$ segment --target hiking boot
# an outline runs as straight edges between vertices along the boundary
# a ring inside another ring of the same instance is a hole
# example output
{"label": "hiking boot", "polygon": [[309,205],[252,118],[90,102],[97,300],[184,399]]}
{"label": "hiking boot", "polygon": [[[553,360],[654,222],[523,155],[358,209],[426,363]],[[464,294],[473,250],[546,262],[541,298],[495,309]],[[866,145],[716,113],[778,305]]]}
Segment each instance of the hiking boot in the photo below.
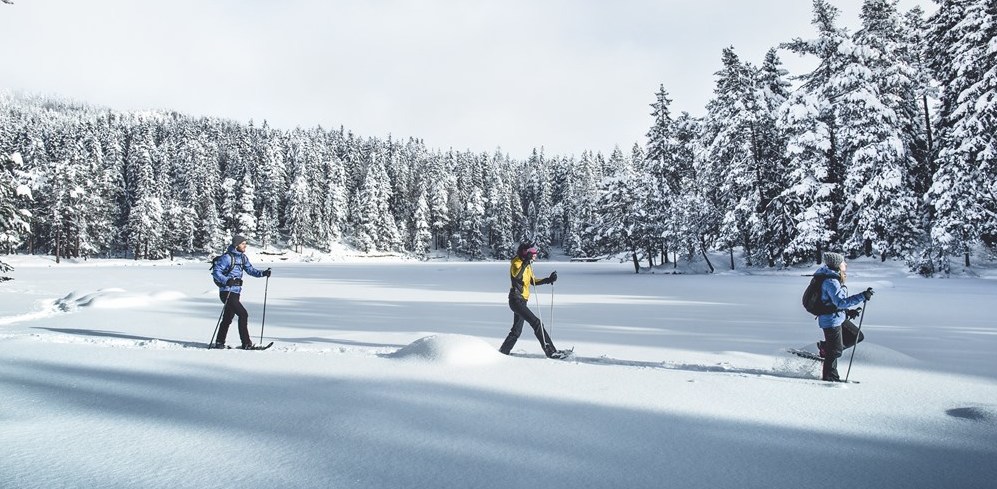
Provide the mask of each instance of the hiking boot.
{"label": "hiking boot", "polygon": [[244,344],[239,347],[239,349],[247,350],[251,350],[255,349],[255,345],[251,343],[247,344]]}
{"label": "hiking boot", "polygon": [[214,342],[216,343],[211,343],[208,345],[208,349],[228,349],[228,347],[224,344],[226,343],[220,343]]}

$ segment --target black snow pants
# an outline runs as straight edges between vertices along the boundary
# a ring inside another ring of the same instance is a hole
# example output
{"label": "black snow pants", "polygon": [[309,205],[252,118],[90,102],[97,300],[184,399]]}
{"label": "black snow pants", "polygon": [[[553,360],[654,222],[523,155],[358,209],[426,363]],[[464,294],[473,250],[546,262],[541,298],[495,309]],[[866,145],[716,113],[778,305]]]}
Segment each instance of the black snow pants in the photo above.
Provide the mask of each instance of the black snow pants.
{"label": "black snow pants", "polygon": [[864,339],[864,334],[860,332],[858,327],[850,320],[846,320],[841,326],[823,329],[825,337],[824,348],[824,358],[822,376],[822,380],[831,381],[836,381],[840,380],[837,368],[837,360],[845,349],[853,346]]}
{"label": "black snow pants", "polygon": [[248,312],[240,301],[240,293],[226,292],[223,291],[219,293],[221,301],[225,304],[222,320],[218,329],[216,344],[224,345],[226,340],[229,327],[233,320],[234,316],[238,316],[238,327],[240,339],[243,346],[253,345],[248,330]]}
{"label": "black snow pants", "polygon": [[511,351],[521,334],[524,322],[529,322],[546,356],[548,357],[557,351],[552,342],[550,337],[539,318],[529,309],[527,301],[521,297],[510,293],[509,302],[510,309],[514,312],[514,321],[510,332],[500,348],[501,353],[508,355]]}

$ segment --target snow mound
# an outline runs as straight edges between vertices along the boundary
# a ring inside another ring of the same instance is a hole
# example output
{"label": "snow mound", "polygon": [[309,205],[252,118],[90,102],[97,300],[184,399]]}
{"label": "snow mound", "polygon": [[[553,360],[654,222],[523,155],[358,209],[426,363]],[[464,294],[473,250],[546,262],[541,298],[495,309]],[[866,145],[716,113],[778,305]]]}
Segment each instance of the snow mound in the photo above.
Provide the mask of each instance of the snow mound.
{"label": "snow mound", "polygon": [[119,288],[108,288],[81,295],[76,291],[70,293],[64,297],[55,301],[54,306],[60,312],[72,312],[85,307],[91,307],[111,309],[124,309],[145,306],[154,302],[175,300],[185,297],[183,293],[175,291],[161,291],[149,293],[131,293]]}
{"label": "snow mound", "polygon": [[423,361],[448,365],[481,365],[494,363],[504,358],[493,346],[478,338],[463,335],[449,334],[442,334],[421,338],[388,356],[392,358]]}

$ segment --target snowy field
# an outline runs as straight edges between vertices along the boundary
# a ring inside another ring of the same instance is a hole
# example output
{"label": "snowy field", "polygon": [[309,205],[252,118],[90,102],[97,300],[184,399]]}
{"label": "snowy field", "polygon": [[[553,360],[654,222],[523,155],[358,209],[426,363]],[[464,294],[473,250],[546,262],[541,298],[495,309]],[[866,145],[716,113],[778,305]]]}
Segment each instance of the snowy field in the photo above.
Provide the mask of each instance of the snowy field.
{"label": "snowy field", "polygon": [[[45,258],[5,257],[16,280],[0,284],[0,488],[699,488],[993,488],[997,477],[997,273],[946,279],[911,278],[897,266],[861,261],[851,263],[849,285],[853,293],[872,285],[878,292],[868,306],[850,378],[861,384],[820,383],[818,364],[785,354],[784,348],[812,348],[821,332],[799,304],[808,269],[766,274],[721,273],[716,275],[633,274],[629,263],[536,263],[538,276],[558,270],[556,287],[538,287],[535,301],[559,348],[575,347],[572,361],[545,360],[528,326],[510,358],[496,352],[513,319],[507,303],[507,263],[369,261],[337,263],[268,263],[250,248],[253,261],[275,271],[268,283],[264,340],[276,346],[263,352],[205,350],[222,307],[204,262],[141,264],[115,260],[56,264]],[[251,314],[250,332],[259,341],[266,280],[248,277],[243,300]],[[843,377],[852,350],[838,364]],[[239,343],[234,324],[228,344]]]}

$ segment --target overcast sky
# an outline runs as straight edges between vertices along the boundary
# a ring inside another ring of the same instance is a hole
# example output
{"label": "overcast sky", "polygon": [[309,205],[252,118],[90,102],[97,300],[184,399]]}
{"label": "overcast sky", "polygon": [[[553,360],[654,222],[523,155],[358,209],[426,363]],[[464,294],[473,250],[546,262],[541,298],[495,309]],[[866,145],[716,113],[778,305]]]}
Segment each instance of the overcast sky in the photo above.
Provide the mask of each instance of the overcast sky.
{"label": "overcast sky", "polygon": [[[642,143],[651,121],[649,105],[661,83],[671,95],[673,111],[701,115],[713,89],[723,47],[733,46],[741,58],[759,65],[767,49],[795,37],[813,38],[810,0],[351,0],[15,0],[15,5],[0,4],[0,88],[55,95],[120,110],[171,109],[194,115],[222,116],[242,122],[267,120],[272,127],[344,127],[364,136],[422,137],[430,148],[493,152],[498,146],[516,158],[525,158],[533,148],[543,146],[548,154],[579,155],[583,150],[609,152],[617,143],[627,152],[635,141]],[[861,0],[832,0],[842,11],[841,24],[856,30]],[[786,66],[796,75],[813,64],[788,52],[779,52]],[[902,11],[917,5],[934,12],[930,0],[901,0]]]}

